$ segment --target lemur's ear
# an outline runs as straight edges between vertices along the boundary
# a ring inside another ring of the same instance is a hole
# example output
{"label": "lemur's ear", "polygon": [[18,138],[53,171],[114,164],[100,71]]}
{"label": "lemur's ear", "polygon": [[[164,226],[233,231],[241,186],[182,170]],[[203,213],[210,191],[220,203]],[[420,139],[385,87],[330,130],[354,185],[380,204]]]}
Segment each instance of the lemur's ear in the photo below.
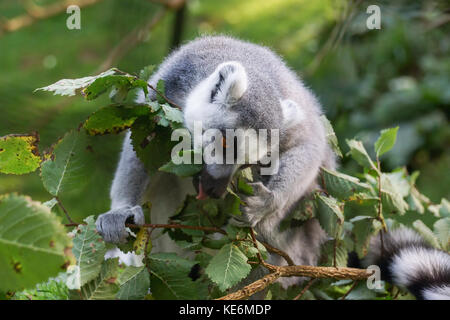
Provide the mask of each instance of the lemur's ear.
{"label": "lemur's ear", "polygon": [[241,98],[247,89],[248,85],[247,75],[244,67],[239,62],[231,61],[220,64],[212,75],[213,83],[211,91],[211,102],[225,104],[229,105]]}
{"label": "lemur's ear", "polygon": [[301,122],[304,118],[304,116],[303,112],[298,104],[292,100],[288,99],[284,100],[281,100],[280,102],[282,109],[283,119],[283,123],[285,127],[290,127]]}

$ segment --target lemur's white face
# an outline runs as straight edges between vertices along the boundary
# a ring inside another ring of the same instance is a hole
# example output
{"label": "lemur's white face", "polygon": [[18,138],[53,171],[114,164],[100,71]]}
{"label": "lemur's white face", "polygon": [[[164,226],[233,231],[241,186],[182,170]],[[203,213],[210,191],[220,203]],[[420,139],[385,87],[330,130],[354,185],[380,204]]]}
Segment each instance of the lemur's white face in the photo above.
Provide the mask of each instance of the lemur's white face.
{"label": "lemur's white face", "polygon": [[[239,62],[231,61],[219,65],[213,73],[196,86],[186,99],[184,114],[185,127],[194,135],[198,134],[196,127],[201,126],[202,144],[194,146],[206,150],[213,144],[222,144],[224,148],[228,141],[223,138],[212,138],[210,129],[215,129],[225,137],[225,129],[235,129],[247,130],[243,128],[238,128],[239,118],[239,113],[232,108],[242,97],[248,89],[248,77],[245,69]],[[205,166],[202,173],[199,188],[200,194],[204,188],[209,195],[218,196],[223,194],[230,179],[238,168],[249,161],[250,157],[257,154],[262,155],[267,153],[248,148],[245,144],[245,139],[240,139],[233,148],[233,152],[243,154],[244,162],[240,161],[217,163],[208,163],[208,153],[204,153]],[[283,124],[287,127],[294,125],[301,121],[303,116],[299,107],[293,100],[280,100],[281,109],[285,120]],[[210,184],[202,188],[202,184]]]}

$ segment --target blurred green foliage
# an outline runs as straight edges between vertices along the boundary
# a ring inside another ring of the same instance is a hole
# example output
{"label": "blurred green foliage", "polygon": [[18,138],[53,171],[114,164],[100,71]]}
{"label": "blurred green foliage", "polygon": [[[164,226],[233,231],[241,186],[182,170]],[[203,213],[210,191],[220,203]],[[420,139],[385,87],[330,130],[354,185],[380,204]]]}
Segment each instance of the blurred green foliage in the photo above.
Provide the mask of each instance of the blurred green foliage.
{"label": "blurred green foliage", "polygon": [[[356,135],[366,143],[372,145],[382,128],[399,126],[397,144],[391,152],[383,156],[384,169],[389,170],[405,165],[410,172],[420,170],[421,174],[417,181],[419,189],[434,201],[439,203],[441,197],[450,197],[450,128],[448,124],[450,97],[450,43],[448,17],[449,5],[444,1],[376,1],[381,8],[381,30],[366,29],[367,3],[360,1],[332,0],[223,0],[192,0],[188,2],[182,40],[186,41],[205,33],[224,33],[271,47],[295,70],[316,93],[336,131],[340,144]],[[65,13],[35,23],[31,26],[0,36],[0,134],[40,132],[41,146],[47,148],[66,132],[76,127],[94,111],[107,104],[107,96],[90,103],[76,97],[56,97],[33,90],[65,78],[77,78],[98,73],[98,69],[108,55],[129,32],[147,21],[161,6],[146,0],[105,0],[81,10],[81,30],[67,30]],[[94,157],[85,187],[75,190],[61,199],[73,218],[79,221],[83,217],[109,210],[109,188],[117,161],[121,140],[120,136],[108,135],[90,138],[90,157]],[[175,13],[170,12],[161,20],[153,31],[115,64],[120,69],[135,74],[146,65],[160,63],[170,50]],[[52,198],[42,186],[38,172],[24,176],[0,175],[0,194],[13,191],[29,195],[35,200],[46,201]],[[0,0],[0,17],[9,19],[26,12],[21,1]],[[344,158],[341,171],[355,173],[357,169]],[[35,0],[37,5],[47,5],[58,0]]]}

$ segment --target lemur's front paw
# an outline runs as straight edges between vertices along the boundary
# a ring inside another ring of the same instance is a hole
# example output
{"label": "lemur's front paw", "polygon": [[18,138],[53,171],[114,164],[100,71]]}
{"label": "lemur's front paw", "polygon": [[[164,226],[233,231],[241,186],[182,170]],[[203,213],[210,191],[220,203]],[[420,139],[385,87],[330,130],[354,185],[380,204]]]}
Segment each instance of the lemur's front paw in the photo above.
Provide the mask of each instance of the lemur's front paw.
{"label": "lemur's front paw", "polygon": [[96,228],[106,242],[117,243],[121,243],[125,242],[128,235],[125,225],[127,223],[131,223],[141,225],[145,222],[144,216],[141,206],[136,206],[132,207],[130,206],[121,208],[115,209],[108,212],[100,215],[97,219],[96,224]]}
{"label": "lemur's front paw", "polygon": [[261,182],[256,182],[248,184],[253,188],[253,195],[249,196],[240,194],[239,195],[244,204],[241,204],[240,209],[243,215],[237,216],[233,216],[231,220],[231,224],[241,227],[253,227],[263,218],[268,214],[276,210],[276,205],[274,193],[269,189]]}

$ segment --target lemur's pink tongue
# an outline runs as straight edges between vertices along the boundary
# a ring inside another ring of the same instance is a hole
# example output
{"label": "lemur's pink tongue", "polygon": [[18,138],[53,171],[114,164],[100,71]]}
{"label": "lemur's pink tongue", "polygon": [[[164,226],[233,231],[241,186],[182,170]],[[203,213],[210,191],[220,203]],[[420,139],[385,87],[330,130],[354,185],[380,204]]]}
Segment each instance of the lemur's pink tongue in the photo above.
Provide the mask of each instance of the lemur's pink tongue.
{"label": "lemur's pink tongue", "polygon": [[198,194],[196,198],[198,200],[204,200],[208,198],[208,196],[204,191],[202,185],[201,181],[200,183],[199,181],[199,190]]}

